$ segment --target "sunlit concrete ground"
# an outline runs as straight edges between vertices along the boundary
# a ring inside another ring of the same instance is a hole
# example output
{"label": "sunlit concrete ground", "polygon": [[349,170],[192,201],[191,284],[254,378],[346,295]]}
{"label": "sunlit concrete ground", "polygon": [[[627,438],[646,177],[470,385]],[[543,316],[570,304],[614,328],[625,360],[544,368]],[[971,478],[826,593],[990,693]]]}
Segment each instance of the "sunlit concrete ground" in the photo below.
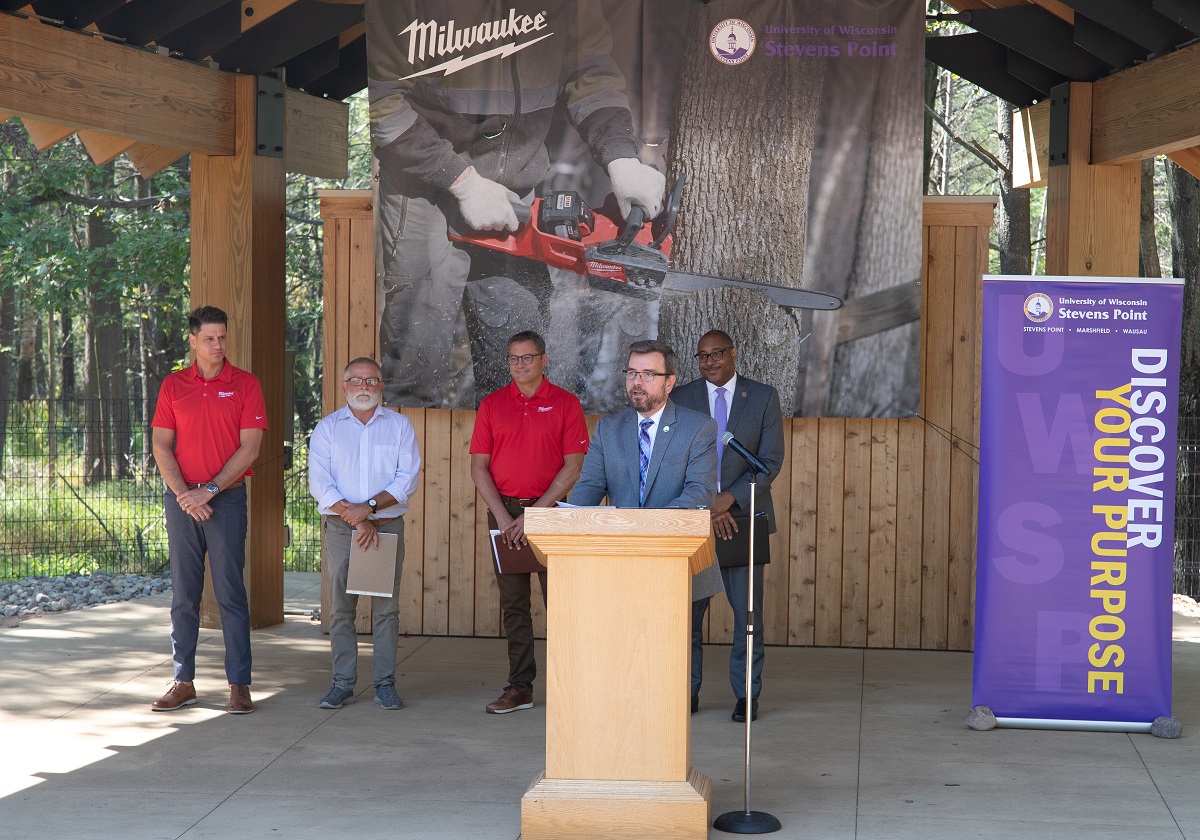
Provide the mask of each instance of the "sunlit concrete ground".
{"label": "sunlit concrete ground", "polygon": [[[327,640],[312,621],[300,616],[254,634],[256,714],[228,716],[220,634],[202,630],[198,705],[173,713],[152,713],[148,707],[170,677],[167,595],[39,618],[0,631],[0,838],[147,838],[517,838],[520,830],[520,798],[544,762],[544,708],[497,717],[482,713],[504,683],[506,654],[503,640],[403,637],[397,686],[408,707],[387,713],[372,704],[369,656],[360,658],[359,702],[334,713],[316,708],[329,683]],[[927,840],[971,838],[1200,839],[1200,622],[1176,616],[1174,713],[1184,723],[1184,737],[1171,741],[1140,735],[1002,730],[974,733],[963,726],[970,702],[971,655],[959,653],[770,648],[760,721],[755,724],[752,805],[781,819],[780,838]],[[744,728],[729,719],[732,700],[725,678],[728,647],[707,648],[702,710],[693,717],[693,762],[714,781],[713,815],[743,808]],[[318,575],[287,575],[288,606],[311,607],[318,601]]]}

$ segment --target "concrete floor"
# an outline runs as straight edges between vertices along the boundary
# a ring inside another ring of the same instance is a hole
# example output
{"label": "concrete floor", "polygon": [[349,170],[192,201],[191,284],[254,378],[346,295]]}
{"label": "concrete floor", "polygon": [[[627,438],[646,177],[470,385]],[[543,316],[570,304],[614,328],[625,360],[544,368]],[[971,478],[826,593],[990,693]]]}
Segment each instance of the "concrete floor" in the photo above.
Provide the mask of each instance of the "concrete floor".
{"label": "concrete floor", "polygon": [[[328,686],[328,643],[316,624],[300,616],[254,634],[256,714],[226,715],[221,635],[202,630],[198,705],[175,713],[152,713],[148,707],[170,677],[167,595],[40,618],[0,631],[0,834],[5,838],[297,838],[518,838],[521,796],[544,763],[544,709],[493,717],[482,712],[504,683],[506,655],[503,640],[402,638],[397,686],[408,707],[386,713],[371,703],[369,656],[360,660],[359,702],[332,713],[315,705]],[[1184,724],[1184,737],[1170,742],[1143,735],[1005,730],[975,733],[963,726],[970,702],[971,655],[959,653],[770,648],[760,721],[754,727],[753,808],[775,814],[784,826],[775,837],[829,840],[957,840],[967,838],[1117,839],[1200,838],[1200,621],[1176,616],[1174,715]],[[732,701],[724,678],[728,647],[707,648],[702,710],[693,717],[693,761],[714,783],[713,815],[742,808],[744,728],[728,719]],[[287,575],[288,605],[311,606],[317,599],[317,575]]]}

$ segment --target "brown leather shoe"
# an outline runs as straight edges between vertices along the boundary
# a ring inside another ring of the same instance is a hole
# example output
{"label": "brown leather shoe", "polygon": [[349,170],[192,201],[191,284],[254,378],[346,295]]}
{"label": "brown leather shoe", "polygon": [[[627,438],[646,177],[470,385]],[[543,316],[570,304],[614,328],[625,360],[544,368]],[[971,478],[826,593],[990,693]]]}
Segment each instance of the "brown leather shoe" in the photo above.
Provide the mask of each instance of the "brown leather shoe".
{"label": "brown leather shoe", "polygon": [[173,680],[168,683],[169,687],[168,691],[151,705],[152,711],[172,711],[190,705],[196,704],[197,696],[192,682]]}
{"label": "brown leather shoe", "polygon": [[237,684],[230,684],[230,700],[228,710],[229,714],[248,714],[254,711],[255,708],[250,695],[249,686]]}
{"label": "brown leather shoe", "polygon": [[533,694],[531,690],[526,690],[514,685],[508,685],[500,697],[485,707],[485,711],[490,714],[504,714],[519,710],[529,709],[533,708]]}

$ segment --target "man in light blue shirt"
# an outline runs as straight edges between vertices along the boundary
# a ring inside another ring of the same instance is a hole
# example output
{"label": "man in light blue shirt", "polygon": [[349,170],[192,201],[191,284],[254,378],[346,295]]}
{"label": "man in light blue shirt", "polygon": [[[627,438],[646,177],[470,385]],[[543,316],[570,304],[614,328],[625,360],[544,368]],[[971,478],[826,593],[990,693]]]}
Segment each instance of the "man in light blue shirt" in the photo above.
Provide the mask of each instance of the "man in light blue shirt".
{"label": "man in light blue shirt", "polygon": [[362,548],[378,548],[380,533],[398,535],[393,588],[390,598],[373,596],[374,703],[389,711],[404,706],[395,689],[395,669],[398,634],[399,589],[403,556],[403,515],[408,509],[408,500],[416,489],[421,457],[412,425],[405,416],[381,407],[383,385],[379,365],[370,358],[358,358],[346,365],[342,385],[348,404],[320,420],[311,437],[309,451],[309,490],[318,503],[323,520],[325,562],[329,572],[332,607],[330,627],[333,679],[330,691],[320,700],[319,708],[336,709],[354,701],[357,672],[357,638],[355,624],[358,595],[346,593],[352,540]]}

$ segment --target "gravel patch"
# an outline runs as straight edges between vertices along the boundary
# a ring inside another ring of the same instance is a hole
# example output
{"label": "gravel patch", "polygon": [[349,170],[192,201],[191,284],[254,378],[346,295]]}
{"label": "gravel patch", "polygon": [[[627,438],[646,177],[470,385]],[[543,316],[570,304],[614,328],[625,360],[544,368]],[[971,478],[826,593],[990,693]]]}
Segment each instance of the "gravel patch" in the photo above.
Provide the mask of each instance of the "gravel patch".
{"label": "gravel patch", "polygon": [[114,574],[98,571],[90,575],[73,574],[55,577],[29,577],[13,582],[0,582],[0,616],[8,625],[16,620],[104,604],[122,602],[171,590],[170,575],[136,574]]}

